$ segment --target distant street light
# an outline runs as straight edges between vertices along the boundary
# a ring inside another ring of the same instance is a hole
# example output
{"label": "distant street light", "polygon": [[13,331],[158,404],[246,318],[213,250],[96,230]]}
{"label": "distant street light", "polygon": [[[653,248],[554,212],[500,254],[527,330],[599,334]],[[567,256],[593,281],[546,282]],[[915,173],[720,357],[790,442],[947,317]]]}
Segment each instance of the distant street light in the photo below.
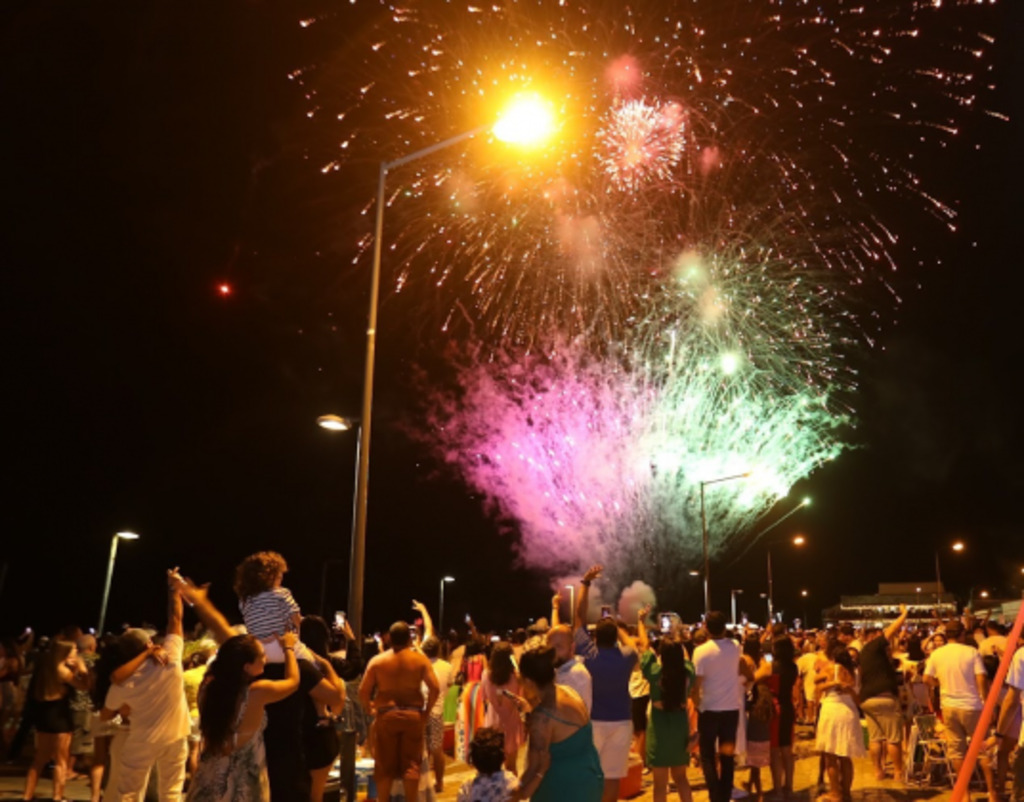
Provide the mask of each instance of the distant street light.
{"label": "distant street light", "polygon": [[437,632],[439,637],[443,640],[444,634],[443,624],[444,618],[444,606],[445,584],[451,582],[455,582],[454,577],[448,576],[444,576],[440,581],[439,607]]}
{"label": "distant street light", "polygon": [[106,575],[97,630],[97,637],[103,637],[109,594],[117,552],[118,540],[134,540],[139,539],[139,535],[133,532],[127,531],[117,532],[112,538]]}
{"label": "distant street light", "polygon": [[737,620],[737,615],[736,596],[743,593],[743,589],[733,589],[730,591],[731,599],[731,617],[733,626],[735,627]]}
{"label": "distant street light", "polygon": [[374,243],[370,284],[365,360],[353,527],[349,593],[349,618],[357,643],[362,644],[362,632],[370,443],[372,422],[376,340],[383,243],[386,181],[390,172],[396,168],[457,144],[490,129],[496,138],[509,144],[528,145],[539,143],[553,133],[555,126],[551,106],[535,95],[521,95],[513,101],[495,121],[449,138],[391,161],[382,162],[379,167],[374,234]]}
{"label": "distant street light", "polygon": [[[768,587],[768,603],[769,625],[774,623],[773,617],[774,611],[773,580],[773,575],[771,553],[771,543],[769,543],[767,550],[767,565]],[[791,539],[791,543],[795,546],[799,547],[805,544],[807,539],[802,535],[797,535]],[[775,541],[776,543],[781,541]]]}
{"label": "distant street light", "polygon": [[[936,604],[936,614],[939,614],[938,609],[941,603],[940,596],[942,589],[940,569],[940,553],[937,548],[934,553],[935,560],[936,580],[935,598]],[[958,540],[951,544],[951,550],[956,553],[962,553],[965,549],[964,541]]]}
{"label": "distant street light", "polygon": [[564,587],[569,590],[570,598],[569,620],[571,624],[575,621],[575,586],[571,584],[568,584]]}
{"label": "distant street light", "polygon": [[743,473],[707,480],[700,480],[700,500],[702,531],[703,561],[703,577],[705,614],[711,611],[710,600],[709,555],[709,536],[706,517],[705,496],[705,490],[706,486],[749,477],[752,473],[748,471]]}

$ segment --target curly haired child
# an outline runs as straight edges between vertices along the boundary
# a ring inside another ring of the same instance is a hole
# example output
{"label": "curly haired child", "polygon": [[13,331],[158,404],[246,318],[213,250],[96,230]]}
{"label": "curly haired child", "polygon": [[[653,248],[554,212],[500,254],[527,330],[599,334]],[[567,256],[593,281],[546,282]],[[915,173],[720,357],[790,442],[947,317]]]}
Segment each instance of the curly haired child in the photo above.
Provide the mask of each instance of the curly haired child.
{"label": "curly haired child", "polygon": [[[279,648],[277,637],[287,632],[298,632],[302,617],[300,608],[289,590],[282,586],[283,577],[288,569],[287,563],[279,553],[271,551],[261,551],[246,557],[236,568],[234,589],[239,598],[239,604],[247,632],[262,642],[268,662],[284,662],[284,655]],[[312,660],[312,656],[301,642],[296,647],[296,658]]]}

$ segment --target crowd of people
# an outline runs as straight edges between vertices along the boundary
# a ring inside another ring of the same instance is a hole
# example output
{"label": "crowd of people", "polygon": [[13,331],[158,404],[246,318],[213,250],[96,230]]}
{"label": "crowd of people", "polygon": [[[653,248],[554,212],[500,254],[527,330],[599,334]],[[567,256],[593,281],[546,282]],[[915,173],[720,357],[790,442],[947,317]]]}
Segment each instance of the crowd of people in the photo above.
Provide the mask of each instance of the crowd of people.
{"label": "crowd of people", "polygon": [[[1013,802],[1024,802],[1024,751],[1020,729],[1024,652],[999,622],[959,619],[909,628],[906,609],[883,626],[792,631],[780,622],[765,628],[730,626],[716,610],[691,627],[641,606],[623,620],[606,608],[590,622],[590,588],[603,571],[596,565],[584,574],[570,622],[561,622],[557,595],[549,618],[504,634],[482,632],[467,618],[468,633],[436,632],[427,607],[414,600],[415,623],[402,622],[359,645],[347,625],[304,614],[283,581],[288,565],[276,552],[259,552],[243,559],[234,573],[242,625],[232,625],[205,591],[176,569],[167,572],[167,620],[164,629],[132,628],[97,639],[73,626],[37,641],[29,630],[19,638],[0,640],[0,733],[7,760],[19,759],[34,731],[34,753],[25,775],[24,799],[34,799],[42,775],[52,763],[52,799],[63,799],[69,775],[87,772],[94,801],[160,799],[321,802],[345,734],[353,738],[360,755],[372,759],[377,798],[430,799],[445,788],[445,731],[451,731],[454,756],[477,770],[457,791],[460,802],[511,800],[612,802],[630,777],[649,774],[654,800],[666,800],[671,790],[688,802],[699,771],[711,802],[728,802],[741,786],[750,795],[788,799],[793,793],[798,728],[819,757],[818,786],[823,802],[849,800],[856,759],[868,755],[877,783],[950,780],[959,773],[999,659],[1012,653],[1002,700],[979,755],[978,773],[991,802],[1002,802],[1011,776]],[[937,731],[944,745],[941,762],[922,759]],[[916,768],[945,765],[948,777],[915,776]],[[185,606],[197,619],[186,635]]]}

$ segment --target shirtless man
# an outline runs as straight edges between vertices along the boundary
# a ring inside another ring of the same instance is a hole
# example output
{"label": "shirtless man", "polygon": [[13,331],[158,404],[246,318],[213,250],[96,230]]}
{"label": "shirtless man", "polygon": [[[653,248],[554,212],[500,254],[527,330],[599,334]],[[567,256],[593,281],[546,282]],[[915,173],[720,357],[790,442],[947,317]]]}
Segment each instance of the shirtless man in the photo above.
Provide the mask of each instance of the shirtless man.
{"label": "shirtless man", "polygon": [[[359,689],[359,699],[365,710],[374,717],[375,759],[374,777],[379,793],[387,797],[394,779],[401,778],[406,799],[417,799],[424,745],[424,732],[429,713],[440,693],[439,685],[430,662],[422,653],[410,648],[410,627],[404,622],[397,622],[390,627],[391,648],[369,661]],[[422,682],[428,687],[428,699],[424,701],[421,686]]]}

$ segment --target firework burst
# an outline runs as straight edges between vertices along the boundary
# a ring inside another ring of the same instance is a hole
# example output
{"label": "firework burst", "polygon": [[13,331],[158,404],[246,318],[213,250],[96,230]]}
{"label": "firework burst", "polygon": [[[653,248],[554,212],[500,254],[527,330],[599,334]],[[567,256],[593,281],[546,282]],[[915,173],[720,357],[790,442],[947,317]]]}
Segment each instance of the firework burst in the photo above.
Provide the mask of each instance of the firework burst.
{"label": "firework burst", "polygon": [[669,590],[681,564],[694,564],[700,549],[699,484],[704,479],[751,471],[749,480],[725,485],[708,495],[707,509],[716,553],[787,493],[791,484],[840,452],[845,418],[828,410],[828,399],[811,393],[765,392],[744,377],[745,371],[724,372],[718,358],[668,356],[688,366],[682,371],[633,362],[626,354],[596,358],[579,342],[562,342],[532,354],[501,351],[482,361],[465,351],[458,357],[457,391],[428,390],[429,423],[417,433],[485,500],[494,515],[517,534],[522,564],[554,575],[574,571],[595,560],[606,562],[620,586],[639,576],[654,584],[660,596]]}
{"label": "firework burst", "polygon": [[[855,5],[839,0],[811,4],[746,0],[620,3],[604,2],[506,2],[480,6],[443,2],[390,5],[340,56],[292,76],[306,87],[318,142],[312,149],[328,174],[343,174],[353,160],[387,160],[473,128],[495,113],[501,101],[519,90],[540,90],[554,98],[564,123],[560,136],[542,155],[520,158],[484,140],[416,162],[394,176],[386,235],[395,289],[440,297],[448,311],[439,323],[446,332],[459,319],[509,344],[528,344],[540,333],[554,329],[598,341],[620,337],[624,326],[649,314],[649,302],[682,252],[729,236],[736,226],[827,289],[877,309],[898,298],[894,250],[910,209],[953,227],[955,213],[916,171],[916,164],[947,154],[966,115],[983,106],[988,92],[987,57],[992,38],[978,32],[985,11],[975,3],[938,4],[905,0]],[[311,27],[336,25],[349,36],[352,11],[307,21]],[[366,259],[371,240],[367,233],[356,261]],[[870,285],[884,287],[882,303]],[[887,221],[898,211],[903,225]]]}

